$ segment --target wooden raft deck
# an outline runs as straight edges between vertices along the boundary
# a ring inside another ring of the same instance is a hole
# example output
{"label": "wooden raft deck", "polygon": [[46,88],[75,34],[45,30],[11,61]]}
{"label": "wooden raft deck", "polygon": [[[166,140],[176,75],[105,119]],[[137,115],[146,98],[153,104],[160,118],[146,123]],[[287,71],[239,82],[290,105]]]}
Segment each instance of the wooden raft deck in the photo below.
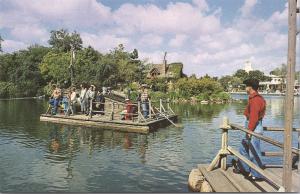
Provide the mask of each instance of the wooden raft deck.
{"label": "wooden raft deck", "polygon": [[[140,123],[128,120],[121,120],[119,119],[111,120],[109,116],[95,115],[90,119],[88,116],[82,115],[67,116],[63,115],[56,115],[42,114],[40,117],[40,121],[50,122],[64,124],[72,125],[76,125],[90,127],[94,127],[104,129],[110,129],[112,130],[128,132],[143,133],[147,134],[148,133],[161,128],[169,126],[171,124],[166,118],[162,117],[156,119],[146,120],[146,122],[140,122]],[[174,122],[178,121],[177,120],[177,115],[169,115],[168,118]]]}
{"label": "wooden raft deck", "polygon": [[[212,171],[207,171],[208,165],[203,165],[199,164],[198,168],[210,185],[215,192],[277,192],[279,188],[277,188],[267,181],[251,181],[245,178],[240,174],[234,174],[232,166],[228,167],[226,171],[219,168]],[[278,185],[282,185],[282,180],[283,168],[266,168],[265,171],[269,173],[277,183]],[[293,181],[292,186],[293,184],[292,192],[300,192],[300,175],[297,169],[293,169]]]}

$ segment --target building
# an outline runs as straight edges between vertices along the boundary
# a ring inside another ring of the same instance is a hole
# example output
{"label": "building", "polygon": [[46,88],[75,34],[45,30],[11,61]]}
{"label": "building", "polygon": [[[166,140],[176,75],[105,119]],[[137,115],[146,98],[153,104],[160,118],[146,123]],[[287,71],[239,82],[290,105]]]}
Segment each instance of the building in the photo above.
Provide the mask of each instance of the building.
{"label": "building", "polygon": [[181,78],[183,75],[183,64],[179,62],[180,63],[174,63],[168,64],[166,58],[166,54],[168,53],[165,53],[164,58],[162,64],[153,64],[150,68],[147,74],[147,78],[149,79],[160,78]]}
{"label": "building", "polygon": [[285,88],[286,81],[283,77],[274,75],[266,75],[271,78],[271,81],[260,82],[260,88],[263,90],[270,92],[274,92],[278,91],[282,92]]}
{"label": "building", "polygon": [[252,64],[249,60],[245,62],[245,66],[244,70],[248,73],[251,71],[253,71]]}

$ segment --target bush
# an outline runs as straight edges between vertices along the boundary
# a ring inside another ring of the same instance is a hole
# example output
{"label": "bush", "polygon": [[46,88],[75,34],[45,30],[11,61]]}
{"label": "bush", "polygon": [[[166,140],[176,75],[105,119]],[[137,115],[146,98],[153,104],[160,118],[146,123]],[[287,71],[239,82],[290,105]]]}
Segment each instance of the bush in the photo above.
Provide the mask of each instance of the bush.
{"label": "bush", "polygon": [[13,83],[7,82],[0,82],[0,97],[3,98],[9,98],[16,97],[17,95],[17,88]]}

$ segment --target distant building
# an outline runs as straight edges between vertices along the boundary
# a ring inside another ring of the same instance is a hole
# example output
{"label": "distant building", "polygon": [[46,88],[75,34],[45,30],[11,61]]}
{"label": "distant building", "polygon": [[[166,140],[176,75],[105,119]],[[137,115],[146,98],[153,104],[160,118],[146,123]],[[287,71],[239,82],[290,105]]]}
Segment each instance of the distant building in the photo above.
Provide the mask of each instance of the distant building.
{"label": "distant building", "polygon": [[271,78],[271,81],[260,82],[260,85],[263,90],[270,91],[270,92],[283,91],[285,87],[286,81],[283,77],[274,75],[266,75]]}
{"label": "distant building", "polygon": [[175,63],[167,64],[166,56],[166,52],[164,56],[163,63],[161,64],[153,64],[147,74],[147,78],[149,79],[158,78],[181,78],[183,75],[183,64],[181,63]]}
{"label": "distant building", "polygon": [[253,71],[252,64],[249,60],[245,62],[245,66],[244,70],[248,73],[251,71]]}

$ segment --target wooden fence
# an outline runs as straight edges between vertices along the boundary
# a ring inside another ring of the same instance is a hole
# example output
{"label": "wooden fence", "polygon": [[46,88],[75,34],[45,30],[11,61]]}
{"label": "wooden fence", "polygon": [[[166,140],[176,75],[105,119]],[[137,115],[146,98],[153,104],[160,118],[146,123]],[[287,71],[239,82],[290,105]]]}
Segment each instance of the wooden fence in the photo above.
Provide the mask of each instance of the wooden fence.
{"label": "wooden fence", "polygon": [[[253,169],[263,176],[268,182],[278,189],[283,187],[278,182],[274,176],[274,175],[268,172],[263,169],[265,167],[269,165],[267,163],[263,168],[258,166],[248,159],[242,155],[235,149],[228,145],[228,130],[236,130],[244,132],[253,136],[272,145],[284,149],[284,144],[269,137],[264,136],[258,133],[252,132],[240,125],[230,123],[227,117],[223,117],[223,122],[221,126],[222,134],[222,139],[221,148],[216,156],[210,164],[207,169],[207,171],[212,171],[218,164],[223,170],[227,170],[227,156],[230,155],[236,156],[237,158],[246,163],[249,167]],[[291,151],[292,151],[294,157],[289,159],[294,161],[292,163],[296,163],[297,159],[299,162],[300,148],[299,150],[300,142],[300,129],[293,128],[293,132],[298,132],[298,148],[292,147]],[[283,156],[283,152],[262,152],[263,156],[274,157],[278,157]],[[264,131],[284,131],[284,128],[264,127]],[[300,165],[298,163],[298,172]]]}

